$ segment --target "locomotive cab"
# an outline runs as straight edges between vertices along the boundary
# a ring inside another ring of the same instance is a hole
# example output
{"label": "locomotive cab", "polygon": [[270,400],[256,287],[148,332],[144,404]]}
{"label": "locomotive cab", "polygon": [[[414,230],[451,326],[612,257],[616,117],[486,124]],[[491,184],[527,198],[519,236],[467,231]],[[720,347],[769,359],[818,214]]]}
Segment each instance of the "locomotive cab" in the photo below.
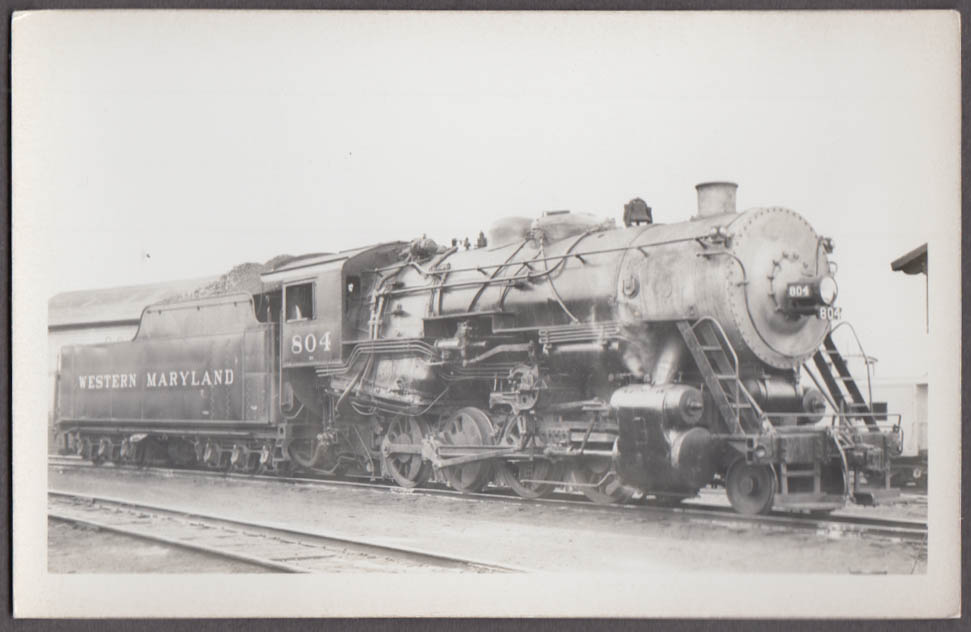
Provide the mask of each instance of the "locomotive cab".
{"label": "locomotive cab", "polygon": [[367,293],[362,286],[373,273],[373,269],[387,263],[402,244],[393,243],[298,259],[261,275],[265,291],[278,290],[281,294],[279,320],[281,324],[280,349],[281,366],[285,369],[334,365],[346,359],[342,353],[343,341],[365,337],[367,332],[359,331],[360,310],[366,307]]}

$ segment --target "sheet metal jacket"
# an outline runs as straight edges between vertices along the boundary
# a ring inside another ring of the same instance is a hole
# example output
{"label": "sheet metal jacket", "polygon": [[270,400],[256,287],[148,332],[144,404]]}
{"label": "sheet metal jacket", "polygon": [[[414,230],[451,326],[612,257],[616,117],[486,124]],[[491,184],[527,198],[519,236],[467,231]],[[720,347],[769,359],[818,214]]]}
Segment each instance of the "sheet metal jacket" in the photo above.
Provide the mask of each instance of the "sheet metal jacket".
{"label": "sheet metal jacket", "polygon": [[[742,361],[755,359],[775,369],[793,369],[813,354],[828,331],[829,323],[812,315],[795,316],[782,312],[787,283],[816,280],[830,271],[822,239],[800,215],[785,208],[756,208],[735,214],[732,204],[708,205],[703,193],[709,185],[698,185],[702,204],[694,221],[671,224],[652,224],[633,230],[593,230],[557,240],[521,239],[480,249],[456,252],[436,265],[451,270],[431,280],[415,268],[402,271],[397,278],[405,289],[389,298],[381,330],[403,337],[422,336],[421,316],[500,311],[512,314],[516,328],[573,324],[572,316],[582,323],[621,321],[627,324],[660,323],[711,316],[721,323]],[[655,341],[645,340],[649,365],[660,355],[665,336],[658,336]],[[427,290],[442,282],[445,290],[430,296]],[[514,286],[501,280],[517,279]]]}

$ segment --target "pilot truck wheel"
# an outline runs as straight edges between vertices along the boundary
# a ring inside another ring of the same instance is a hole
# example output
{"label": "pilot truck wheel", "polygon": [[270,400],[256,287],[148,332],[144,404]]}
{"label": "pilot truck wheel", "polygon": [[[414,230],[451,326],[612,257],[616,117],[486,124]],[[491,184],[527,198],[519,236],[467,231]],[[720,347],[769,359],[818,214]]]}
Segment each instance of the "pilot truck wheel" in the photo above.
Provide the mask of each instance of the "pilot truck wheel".
{"label": "pilot truck wheel", "polygon": [[726,489],[729,500],[733,508],[740,514],[755,515],[768,513],[772,509],[776,487],[776,478],[773,469],[767,465],[751,465],[740,459],[735,462],[729,469],[726,481]]}

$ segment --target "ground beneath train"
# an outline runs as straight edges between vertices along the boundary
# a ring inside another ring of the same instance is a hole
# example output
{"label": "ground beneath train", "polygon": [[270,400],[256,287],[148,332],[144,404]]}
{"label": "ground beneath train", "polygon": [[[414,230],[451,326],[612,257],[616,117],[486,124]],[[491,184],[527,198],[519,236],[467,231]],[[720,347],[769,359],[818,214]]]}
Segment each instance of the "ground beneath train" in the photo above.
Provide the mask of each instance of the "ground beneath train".
{"label": "ground beneath train", "polygon": [[[568,572],[662,572],[667,571],[890,574],[924,573],[926,569],[926,544],[882,538],[717,521],[688,519],[676,513],[632,510],[606,510],[590,507],[441,496],[361,488],[203,477],[173,477],[146,471],[99,469],[61,471],[49,467],[50,489],[122,498],[184,510],[309,529],[539,571]],[[70,538],[49,538],[50,558],[66,560],[59,549],[66,546],[75,548],[73,563],[80,570],[86,563],[78,548],[87,548],[92,556],[100,555],[99,546],[78,547]],[[59,572],[70,572],[70,564],[58,566]]]}

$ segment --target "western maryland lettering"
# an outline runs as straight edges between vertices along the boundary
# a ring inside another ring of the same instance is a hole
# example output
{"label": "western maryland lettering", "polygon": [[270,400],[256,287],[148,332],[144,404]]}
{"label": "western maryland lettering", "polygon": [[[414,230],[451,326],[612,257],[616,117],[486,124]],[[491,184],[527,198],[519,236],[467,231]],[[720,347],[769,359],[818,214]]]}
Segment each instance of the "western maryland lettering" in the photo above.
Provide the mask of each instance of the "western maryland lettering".
{"label": "western maryland lettering", "polygon": [[207,386],[230,385],[234,382],[234,370],[228,369],[218,369],[198,371],[194,370],[185,371],[151,372],[146,373],[146,388],[158,388],[188,386]]}
{"label": "western maryland lettering", "polygon": [[[146,372],[141,381],[145,388],[166,388],[216,386],[227,386],[233,384],[235,375],[233,369],[186,370],[158,371]],[[139,386],[139,375],[135,373],[114,373],[110,374],[92,374],[78,376],[79,388],[87,390],[112,389],[133,389]]]}
{"label": "western maryland lettering", "polygon": [[133,373],[126,374],[108,374],[86,375],[78,376],[79,383],[79,387],[86,390],[109,389],[118,389],[135,388],[137,385],[137,374]]}

